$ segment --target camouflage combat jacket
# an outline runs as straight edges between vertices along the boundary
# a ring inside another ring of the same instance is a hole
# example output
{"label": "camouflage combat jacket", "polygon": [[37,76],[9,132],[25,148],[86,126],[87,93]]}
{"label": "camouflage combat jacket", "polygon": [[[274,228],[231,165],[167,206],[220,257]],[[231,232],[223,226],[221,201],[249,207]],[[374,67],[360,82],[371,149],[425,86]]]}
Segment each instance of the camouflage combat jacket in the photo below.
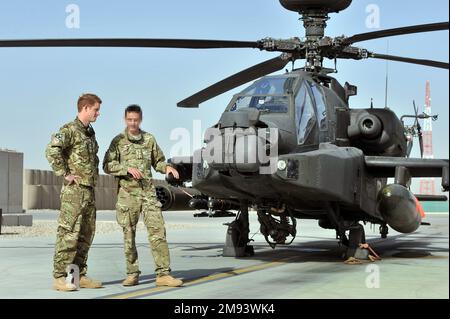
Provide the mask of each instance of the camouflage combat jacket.
{"label": "camouflage combat jacket", "polygon": [[81,185],[95,187],[98,177],[98,168],[99,160],[97,156],[98,146],[95,136],[95,132],[90,125],[87,129],[77,117],[75,120],[61,127],[58,133],[52,135],[51,140],[46,149],[46,157],[57,176],[65,176],[70,174],[80,176],[77,180]]}
{"label": "camouflage combat jacket", "polygon": [[[165,174],[167,165],[164,154],[158,145],[153,135],[143,131],[136,137],[131,137],[126,130],[124,132],[116,136],[112,141],[109,148],[106,153],[103,163],[103,168],[106,173],[115,176],[119,179],[119,187],[131,192],[141,189],[154,189],[150,178],[152,177],[151,166],[158,172]],[[129,167],[138,169],[144,176],[142,180],[136,180],[127,172]]]}

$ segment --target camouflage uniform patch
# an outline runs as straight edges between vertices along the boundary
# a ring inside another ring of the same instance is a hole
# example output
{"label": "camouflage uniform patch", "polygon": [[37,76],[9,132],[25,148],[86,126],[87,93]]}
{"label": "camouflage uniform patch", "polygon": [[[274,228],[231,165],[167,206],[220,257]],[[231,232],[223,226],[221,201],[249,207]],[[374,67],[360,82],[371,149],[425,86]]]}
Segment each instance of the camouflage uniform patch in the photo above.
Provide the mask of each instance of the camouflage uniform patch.
{"label": "camouflage uniform patch", "polygon": [[57,133],[53,135],[51,143],[52,146],[63,146],[64,144],[64,139],[65,135],[61,133]]}

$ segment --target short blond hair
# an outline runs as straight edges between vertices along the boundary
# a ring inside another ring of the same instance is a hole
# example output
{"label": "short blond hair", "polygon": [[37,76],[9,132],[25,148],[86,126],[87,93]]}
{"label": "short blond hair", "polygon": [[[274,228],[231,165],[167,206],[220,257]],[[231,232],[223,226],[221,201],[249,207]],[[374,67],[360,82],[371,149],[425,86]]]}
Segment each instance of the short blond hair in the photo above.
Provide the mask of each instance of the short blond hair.
{"label": "short blond hair", "polygon": [[89,93],[87,93],[80,96],[77,103],[78,111],[79,113],[83,108],[85,106],[94,106],[96,102],[97,103],[101,104],[103,102],[102,101],[97,95]]}

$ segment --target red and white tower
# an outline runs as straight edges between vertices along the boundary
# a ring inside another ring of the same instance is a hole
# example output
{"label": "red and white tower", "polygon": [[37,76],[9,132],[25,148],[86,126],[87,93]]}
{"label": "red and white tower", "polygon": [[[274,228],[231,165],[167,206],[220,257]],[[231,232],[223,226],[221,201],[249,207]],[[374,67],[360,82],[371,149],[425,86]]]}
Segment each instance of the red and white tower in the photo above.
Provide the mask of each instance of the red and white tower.
{"label": "red and white tower", "polygon": [[[424,148],[423,154],[424,158],[434,158],[433,154],[432,133],[432,121],[431,117],[423,120],[423,150]],[[420,181],[420,194],[429,195],[435,195],[435,179],[431,178],[422,178]],[[427,80],[426,85],[425,106],[424,113],[431,116],[431,99],[430,82]]]}

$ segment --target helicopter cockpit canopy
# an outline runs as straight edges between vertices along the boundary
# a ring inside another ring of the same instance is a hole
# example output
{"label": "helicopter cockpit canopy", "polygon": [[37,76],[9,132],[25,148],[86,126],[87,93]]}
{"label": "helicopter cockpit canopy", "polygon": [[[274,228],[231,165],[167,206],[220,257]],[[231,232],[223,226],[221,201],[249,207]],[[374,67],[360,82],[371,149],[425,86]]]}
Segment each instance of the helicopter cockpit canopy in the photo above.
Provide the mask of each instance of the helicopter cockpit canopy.
{"label": "helicopter cockpit canopy", "polygon": [[[317,144],[319,136],[316,134],[311,134],[316,127],[318,131],[328,131],[326,102],[325,95],[322,87],[309,78],[299,77],[298,74],[288,75],[283,75],[269,76],[259,79],[241,92],[235,95],[228,107],[227,110],[231,112],[246,108],[254,108],[264,113],[295,114],[294,118],[298,145]],[[289,110],[290,106],[294,108],[292,111]]]}
{"label": "helicopter cockpit canopy", "polygon": [[294,85],[298,77],[282,75],[284,76],[275,76],[265,77],[255,82],[250,86],[235,96],[235,100],[228,111],[235,111],[244,108],[255,108],[259,110],[274,113],[287,113],[289,108],[289,96],[292,94]]}
{"label": "helicopter cockpit canopy", "polygon": [[318,127],[320,131],[325,131],[328,129],[326,103],[324,95],[321,87],[315,83],[304,79],[301,84],[295,98],[295,119],[297,128],[298,144],[304,144],[317,122]]}

